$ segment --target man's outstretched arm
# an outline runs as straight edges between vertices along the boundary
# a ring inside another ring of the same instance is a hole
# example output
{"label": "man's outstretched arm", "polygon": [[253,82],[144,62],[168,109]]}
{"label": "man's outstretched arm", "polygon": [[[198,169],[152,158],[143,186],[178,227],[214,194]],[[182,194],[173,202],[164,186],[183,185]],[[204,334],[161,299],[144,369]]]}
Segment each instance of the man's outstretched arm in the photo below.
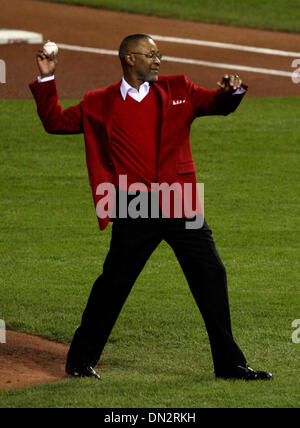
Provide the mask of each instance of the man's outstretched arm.
{"label": "man's outstretched arm", "polygon": [[219,90],[208,90],[198,86],[193,83],[188,81],[190,97],[196,117],[208,115],[227,115],[235,111],[247,91],[248,86],[242,83],[242,81],[238,75],[224,75],[220,83],[218,82]]}
{"label": "man's outstretched arm", "polygon": [[56,87],[54,75],[57,62],[53,55],[49,56],[43,49],[40,49],[37,54],[36,60],[40,73],[40,79],[30,84],[30,89],[35,99],[39,116],[47,133],[60,134],[76,134],[82,132],[82,103],[76,106],[63,110],[63,109],[59,102]]}

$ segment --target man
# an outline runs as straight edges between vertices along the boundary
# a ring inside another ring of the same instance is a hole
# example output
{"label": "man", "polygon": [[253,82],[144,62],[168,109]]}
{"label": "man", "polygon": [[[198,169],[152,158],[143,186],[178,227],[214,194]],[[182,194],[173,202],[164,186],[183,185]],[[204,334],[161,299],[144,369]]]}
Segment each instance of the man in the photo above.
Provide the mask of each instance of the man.
{"label": "man", "polygon": [[[193,210],[198,197],[194,189],[188,198],[184,193],[185,185],[196,185],[196,175],[189,142],[190,126],[195,117],[216,114],[227,115],[237,108],[247,89],[238,76],[224,76],[215,92],[197,86],[189,81],[186,76],[159,76],[161,55],[155,42],[149,35],[135,34],[124,39],[118,51],[123,71],[122,81],[109,87],[89,92],[79,105],[63,110],[58,101],[54,77],[56,64],[53,56],[48,56],[41,48],[37,55],[37,62],[40,72],[39,80],[29,85],[37,103],[38,112],[46,131],[53,134],[70,133],[84,133],[88,173],[101,230],[106,227],[112,214],[109,198],[103,203],[105,196],[101,185],[109,183],[116,188],[116,214],[113,225],[110,249],[103,267],[103,272],[93,286],[80,326],[76,331],[67,357],[66,372],[72,376],[101,378],[94,369],[100,357],[112,329],[134,283],[152,253],[163,239],[172,247],[182,268],[196,302],[205,322],[211,346],[215,375],[220,378],[253,380],[273,378],[270,373],[255,371],[248,366],[245,358],[232,336],[226,277],[226,272],[215,247],[211,231],[206,222],[202,222],[200,227],[187,227],[188,219],[201,215],[201,206]],[[129,191],[129,187],[137,183],[143,184],[148,196],[153,194],[152,183],[178,183],[182,198],[181,203],[188,206],[181,216],[176,215],[174,200],[167,215],[164,205],[159,198],[159,218],[133,218],[119,214],[124,208],[117,195]],[[126,176],[126,185],[120,185],[120,178]]]}

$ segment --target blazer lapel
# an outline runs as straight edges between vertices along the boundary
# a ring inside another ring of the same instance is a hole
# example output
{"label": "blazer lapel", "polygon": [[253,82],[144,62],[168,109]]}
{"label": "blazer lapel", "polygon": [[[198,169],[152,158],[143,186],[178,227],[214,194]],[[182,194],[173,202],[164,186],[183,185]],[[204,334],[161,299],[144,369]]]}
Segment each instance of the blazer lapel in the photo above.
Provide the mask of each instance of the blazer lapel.
{"label": "blazer lapel", "polygon": [[169,94],[169,88],[168,81],[166,80],[157,80],[159,81],[152,84],[154,89],[156,90],[160,97],[162,102],[162,114],[163,118],[164,118],[168,108],[169,104],[170,97]]}
{"label": "blazer lapel", "polygon": [[112,85],[107,88],[103,96],[104,97],[103,104],[103,119],[107,134],[110,139],[112,123],[112,121],[114,104],[117,96],[120,89],[121,82]]}
{"label": "blazer lapel", "polygon": [[162,115],[161,116],[161,124],[162,124],[160,132],[160,138],[158,152],[158,159],[157,157],[158,163],[163,151],[161,149],[164,145],[165,137],[164,139],[165,132],[165,128],[164,123],[166,123],[166,119],[169,105],[170,101],[170,92],[169,85],[167,80],[158,80],[158,82],[153,83],[153,87],[156,92],[157,93],[161,100]]}

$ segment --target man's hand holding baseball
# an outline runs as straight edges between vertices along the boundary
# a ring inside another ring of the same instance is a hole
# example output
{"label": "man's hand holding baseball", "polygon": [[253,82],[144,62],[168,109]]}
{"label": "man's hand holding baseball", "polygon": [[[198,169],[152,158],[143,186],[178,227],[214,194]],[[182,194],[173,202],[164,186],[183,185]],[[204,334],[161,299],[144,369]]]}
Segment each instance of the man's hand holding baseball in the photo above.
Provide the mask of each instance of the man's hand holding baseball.
{"label": "man's hand holding baseball", "polygon": [[48,55],[44,49],[40,48],[37,53],[37,54],[36,58],[38,67],[40,71],[40,74],[42,78],[47,77],[54,75],[56,67],[57,61],[57,60],[54,54]]}

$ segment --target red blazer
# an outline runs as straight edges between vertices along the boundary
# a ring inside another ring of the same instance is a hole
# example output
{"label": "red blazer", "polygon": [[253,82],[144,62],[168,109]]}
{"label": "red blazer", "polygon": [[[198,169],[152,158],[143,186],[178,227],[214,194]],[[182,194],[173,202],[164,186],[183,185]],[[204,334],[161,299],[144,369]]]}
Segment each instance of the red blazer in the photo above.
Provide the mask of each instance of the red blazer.
{"label": "red blazer", "polygon": [[[159,149],[157,177],[157,183],[197,183],[196,172],[190,145],[190,126],[196,117],[207,115],[227,115],[237,108],[244,95],[229,95],[220,90],[208,90],[197,86],[188,80],[185,75],[178,76],[161,76],[158,81],[151,84],[162,104],[162,115],[161,138]],[[63,110],[58,100],[55,80],[43,83],[34,82],[29,85],[37,104],[38,113],[46,131],[52,134],[71,134],[84,133],[87,166],[95,207],[103,196],[96,194],[97,187],[102,183],[111,183],[117,187],[117,176],[114,170],[109,154],[109,147],[114,101],[120,89],[120,82],[104,88],[88,92],[80,104]],[[98,217],[99,225],[101,230],[105,229],[109,221],[109,215],[102,219]]]}

